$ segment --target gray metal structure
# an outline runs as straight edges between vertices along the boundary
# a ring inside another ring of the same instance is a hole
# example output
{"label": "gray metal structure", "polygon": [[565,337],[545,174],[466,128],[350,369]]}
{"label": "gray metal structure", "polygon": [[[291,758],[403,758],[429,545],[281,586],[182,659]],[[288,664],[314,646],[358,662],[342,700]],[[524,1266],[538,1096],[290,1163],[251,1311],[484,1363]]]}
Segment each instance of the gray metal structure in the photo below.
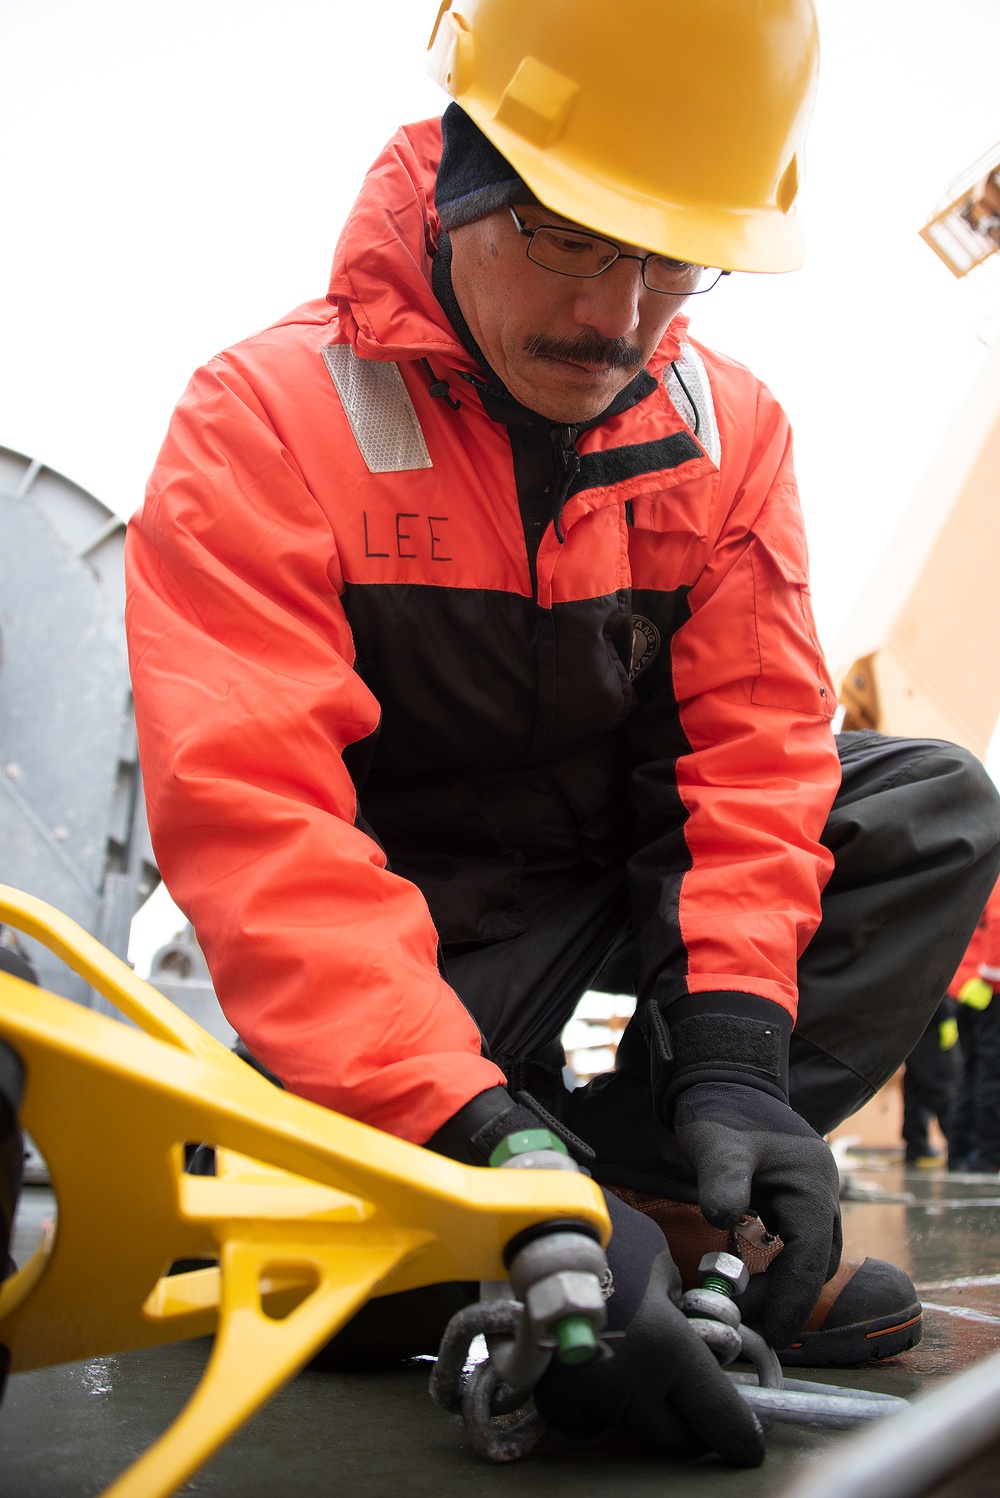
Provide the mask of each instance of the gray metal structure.
{"label": "gray metal structure", "polygon": [[[126,959],[132,916],[159,881],[146,824],[124,633],[124,521],[90,493],[38,461],[0,447],[0,881],[42,898],[75,920],[119,956]],[[181,1008],[190,997],[193,1017],[222,1039],[232,1034],[218,1007],[203,958],[193,942],[184,942],[184,974],[166,964],[163,975]],[[37,942],[19,938],[45,988],[108,1013],[117,1013]]]}
{"label": "gray metal structure", "polygon": [[205,958],[196,940],[193,928],[189,922],[182,932],[170,942],[157,950],[152,959],[149,980],[159,991],[223,1044],[231,1048],[237,1039],[236,1033],[224,1016],[215,994]]}
{"label": "gray metal structure", "polygon": [[[123,625],[124,582],[123,563],[124,522],[95,497],[39,462],[0,448],[0,878],[55,905],[124,956],[132,913],[157,880],[144,828]],[[88,987],[37,944],[24,941],[43,986],[88,1003]]]}
{"label": "gray metal structure", "polygon": [[864,1433],[834,1450],[791,1487],[784,1498],[920,1498],[938,1492],[945,1481],[948,1494],[967,1493],[970,1498],[997,1492],[995,1469],[981,1487],[967,1465],[1000,1438],[1000,1352],[967,1368],[913,1403],[900,1418]]}

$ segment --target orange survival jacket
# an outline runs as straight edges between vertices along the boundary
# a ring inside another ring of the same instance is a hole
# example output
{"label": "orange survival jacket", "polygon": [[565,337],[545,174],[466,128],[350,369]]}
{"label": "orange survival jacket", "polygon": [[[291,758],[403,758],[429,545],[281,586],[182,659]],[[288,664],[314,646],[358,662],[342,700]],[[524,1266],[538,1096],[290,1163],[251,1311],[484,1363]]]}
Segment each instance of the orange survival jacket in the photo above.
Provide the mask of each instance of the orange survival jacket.
{"label": "orange survival jacket", "polygon": [[541,462],[552,426],[489,390],[431,288],[439,228],[431,202],[441,131],[431,120],[399,131],[372,168],[339,242],[329,293],[209,362],[183,395],[128,540],[128,629],[141,753],[154,849],[169,890],[193,921],[225,1012],[251,1049],[295,1092],[418,1143],[472,1097],[504,1079],[481,1054],[478,1028],[438,970],[438,941],[500,940],[519,931],[519,868],[552,855],[607,867],[627,856],[644,997],[732,991],[768,998],[795,1014],[797,958],[818,924],[820,891],[833,862],[818,840],[840,779],[829,721],[835,702],[811,621],[805,543],[784,412],[746,369],[687,339],[687,321],[676,318],[647,369],[604,419],[562,442],[560,513],[530,530],[518,465]]}

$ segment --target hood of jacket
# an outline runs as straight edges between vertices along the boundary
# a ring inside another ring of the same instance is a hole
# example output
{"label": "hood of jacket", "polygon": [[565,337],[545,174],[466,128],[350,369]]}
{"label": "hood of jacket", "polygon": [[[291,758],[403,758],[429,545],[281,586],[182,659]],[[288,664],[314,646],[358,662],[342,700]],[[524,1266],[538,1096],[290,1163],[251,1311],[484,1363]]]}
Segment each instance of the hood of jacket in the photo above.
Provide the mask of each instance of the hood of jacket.
{"label": "hood of jacket", "polygon": [[[334,258],[327,300],[336,307],[342,331],[361,358],[404,361],[436,355],[458,370],[477,371],[476,362],[459,339],[431,286],[431,266],[441,231],[434,203],[434,188],[441,151],[440,119],[435,118],[402,127],[389,141],[369,171],[339,239]],[[646,367],[658,378],[665,364],[678,357],[688,321],[683,315],[675,317]]]}

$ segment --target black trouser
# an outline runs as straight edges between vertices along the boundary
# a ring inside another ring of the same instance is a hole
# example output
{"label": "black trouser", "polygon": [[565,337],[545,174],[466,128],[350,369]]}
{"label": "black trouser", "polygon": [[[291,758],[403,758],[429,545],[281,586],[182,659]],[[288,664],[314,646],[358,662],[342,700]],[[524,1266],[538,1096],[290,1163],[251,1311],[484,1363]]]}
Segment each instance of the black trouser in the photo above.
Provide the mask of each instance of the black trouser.
{"label": "black trouser", "polygon": [[[866,1102],[913,1049],[957,967],[1000,870],[1000,801],[982,766],[966,752],[938,742],[897,740],[859,732],[839,736],[844,781],[823,836],[837,863],[823,900],[823,922],[799,965],[800,1006],[790,1073],[792,1103],[822,1133]],[[630,1022],[619,1048],[616,1070],[569,1094],[563,1085],[560,1031],[588,986],[628,993],[631,980],[631,919],[623,869],[526,870],[520,893],[529,919],[524,934],[486,946],[444,949],[448,977],[478,1022],[513,1091],[526,1088],[597,1150],[597,1179],[692,1199],[692,1176],[652,1107],[648,1048],[637,1021]],[[328,1367],[359,1367],[435,1351],[449,1315],[474,1296],[477,1287],[454,1284],[398,1294],[370,1302],[318,1357]]]}
{"label": "black trouser", "polygon": [[949,1165],[953,1168],[997,1172],[1000,1168],[1000,998],[995,997],[985,1010],[975,1010],[964,1004],[959,1005],[959,1028],[964,1064],[964,1072],[952,1116],[952,1130],[949,1139]]}
{"label": "black trouser", "polygon": [[[792,1105],[823,1134],[865,1103],[914,1049],[957,967],[1000,871],[1000,799],[981,764],[965,751],[938,741],[893,739],[874,733],[846,733],[838,738],[844,778],[822,838],[835,857],[835,869],[823,896],[821,925],[799,963],[800,1009],[791,1048],[790,1091]],[[444,949],[447,976],[479,1024],[493,1057],[507,1070],[512,1088],[525,1087],[596,1149],[598,1179],[643,1190],[690,1195],[692,1177],[652,1106],[648,1048],[638,1017],[627,1026],[614,1070],[570,1094],[562,1087],[560,1033],[583,991],[596,984],[619,992],[630,971],[631,918],[623,868],[596,870],[579,867],[564,871],[527,869],[521,886],[529,927],[522,935],[476,948]]]}
{"label": "black trouser", "polygon": [[961,1071],[961,1050],[957,1044],[944,1051],[941,1045],[940,1026],[946,1020],[955,1018],[955,1000],[945,999],[939,1006],[913,1051],[906,1060],[903,1082],[903,1135],[908,1163],[931,1154],[928,1132],[932,1119],[936,1118],[947,1142],[950,1133],[952,1112]]}

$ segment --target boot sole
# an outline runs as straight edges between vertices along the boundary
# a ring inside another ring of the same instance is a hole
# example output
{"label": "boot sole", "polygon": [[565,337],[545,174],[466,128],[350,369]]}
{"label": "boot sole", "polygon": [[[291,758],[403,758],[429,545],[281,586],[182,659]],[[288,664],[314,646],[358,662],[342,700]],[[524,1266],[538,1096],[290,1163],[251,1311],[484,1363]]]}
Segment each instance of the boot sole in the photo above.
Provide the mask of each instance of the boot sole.
{"label": "boot sole", "polygon": [[839,1328],[821,1329],[804,1337],[801,1342],[778,1352],[779,1361],[786,1366],[831,1367],[855,1366],[871,1361],[894,1357],[918,1345],[922,1335],[922,1311],[917,1302],[905,1311]]}

